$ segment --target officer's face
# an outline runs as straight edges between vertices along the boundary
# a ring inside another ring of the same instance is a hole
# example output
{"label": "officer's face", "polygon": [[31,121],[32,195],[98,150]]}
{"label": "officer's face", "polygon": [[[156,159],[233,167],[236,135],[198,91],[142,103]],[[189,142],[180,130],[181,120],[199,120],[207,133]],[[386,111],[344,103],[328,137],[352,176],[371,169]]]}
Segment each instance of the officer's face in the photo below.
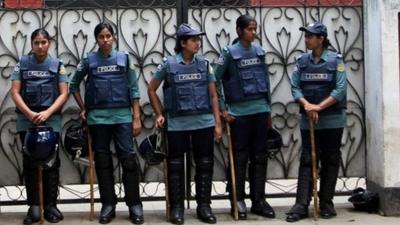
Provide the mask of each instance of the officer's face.
{"label": "officer's face", "polygon": [[241,30],[241,39],[245,41],[252,42],[255,40],[257,32],[257,23],[255,21],[251,21],[247,27]]}
{"label": "officer's face", "polygon": [[191,37],[185,41],[182,41],[182,46],[183,50],[191,54],[195,54],[199,51],[200,47],[200,40],[201,40],[199,36],[193,36]]}
{"label": "officer's face", "polygon": [[43,57],[47,56],[50,43],[48,39],[43,36],[44,35],[38,34],[33,40],[31,44],[32,45],[32,49],[37,58],[38,57]]}
{"label": "officer's face", "polygon": [[312,50],[314,50],[318,48],[322,47],[323,43],[323,38],[322,36],[318,36],[314,34],[307,32],[306,31],[305,37],[305,41],[307,49]]}
{"label": "officer's face", "polygon": [[114,38],[111,32],[106,28],[104,28],[97,36],[97,40],[96,40],[99,47],[102,52],[106,52],[107,53],[111,51],[112,49]]}

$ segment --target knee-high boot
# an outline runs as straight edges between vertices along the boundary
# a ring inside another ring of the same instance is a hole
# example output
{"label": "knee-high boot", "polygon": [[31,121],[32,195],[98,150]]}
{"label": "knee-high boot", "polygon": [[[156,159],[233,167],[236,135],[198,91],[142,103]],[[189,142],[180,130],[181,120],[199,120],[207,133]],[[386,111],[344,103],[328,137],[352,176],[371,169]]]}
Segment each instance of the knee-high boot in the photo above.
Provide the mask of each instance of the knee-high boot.
{"label": "knee-high boot", "polygon": [[174,224],[184,224],[184,197],[185,193],[184,174],[184,157],[178,158],[168,158],[168,185],[170,204],[171,208],[170,215],[170,222]]}
{"label": "knee-high boot", "polygon": [[275,213],[272,207],[266,202],[265,197],[266,176],[267,164],[268,161],[267,152],[259,153],[254,156],[255,157],[250,157],[251,161],[249,167],[250,195],[252,202],[251,212],[265,217],[271,218],[275,218]]}
{"label": "knee-high boot", "polygon": [[213,177],[213,158],[202,158],[196,161],[196,173],[195,177],[196,187],[196,200],[198,205],[197,208],[197,214],[198,218],[204,222],[212,224],[216,222],[216,218],[212,212],[210,205],[211,203],[212,175]]}

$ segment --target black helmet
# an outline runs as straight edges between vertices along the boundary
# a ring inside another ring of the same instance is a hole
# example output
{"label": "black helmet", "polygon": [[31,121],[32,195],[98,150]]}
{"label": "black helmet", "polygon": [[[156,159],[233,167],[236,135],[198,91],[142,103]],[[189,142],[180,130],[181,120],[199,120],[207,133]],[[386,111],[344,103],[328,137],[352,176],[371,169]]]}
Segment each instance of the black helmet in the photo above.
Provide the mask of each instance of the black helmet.
{"label": "black helmet", "polygon": [[138,150],[142,158],[150,165],[156,165],[162,162],[165,157],[165,153],[161,151],[161,137],[160,133],[156,132],[156,133],[150,135],[145,138],[141,143]]}
{"label": "black helmet", "polygon": [[54,163],[56,159],[56,153],[58,149],[58,134],[55,133],[51,127],[41,126],[37,127],[33,127],[29,128],[26,134],[24,141],[24,146],[23,150],[25,154],[33,159],[43,166],[51,167]]}
{"label": "black helmet", "polygon": [[282,139],[282,137],[278,131],[272,128],[269,128],[267,132],[267,149],[269,154],[273,156],[274,155],[279,151],[283,144]]}
{"label": "black helmet", "polygon": [[362,188],[357,188],[352,191],[352,196],[347,200],[352,203],[356,210],[371,212],[375,212],[378,211],[379,205],[379,197],[377,193],[371,192],[368,191]]}
{"label": "black helmet", "polygon": [[67,128],[64,140],[64,145],[67,152],[75,159],[79,158],[80,157],[86,157],[88,154],[88,149],[87,136],[83,126],[80,124],[75,124]]}

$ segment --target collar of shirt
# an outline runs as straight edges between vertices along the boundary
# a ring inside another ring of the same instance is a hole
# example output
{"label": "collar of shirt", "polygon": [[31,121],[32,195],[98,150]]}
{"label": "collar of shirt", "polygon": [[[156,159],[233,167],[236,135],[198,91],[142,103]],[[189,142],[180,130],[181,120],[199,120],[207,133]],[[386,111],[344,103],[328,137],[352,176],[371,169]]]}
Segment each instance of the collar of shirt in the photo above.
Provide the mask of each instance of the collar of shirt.
{"label": "collar of shirt", "polygon": [[[39,64],[35,56],[35,54],[30,54],[29,56],[33,63],[35,64]],[[42,63],[46,62],[46,60],[48,60],[51,56],[48,54],[44,61]]]}
{"label": "collar of shirt", "polygon": [[[320,58],[320,61],[317,63],[319,64],[323,62],[321,61],[322,59],[324,63],[325,62],[328,60],[329,50],[325,49],[324,50]],[[315,62],[314,59],[312,52],[311,54],[310,52],[309,57],[311,62]]]}
{"label": "collar of shirt", "polygon": [[[237,45],[241,48],[246,48],[244,47],[243,46],[240,40],[238,41],[233,45]],[[253,46],[253,42],[252,44],[251,42],[248,48],[252,47]]]}
{"label": "collar of shirt", "polygon": [[[177,59],[178,64],[183,64],[184,65],[185,64],[183,58],[182,54],[180,53],[179,52],[176,56],[176,61]],[[192,59],[191,64],[195,62],[195,54]]]}
{"label": "collar of shirt", "polygon": [[98,55],[104,58],[108,58],[115,55],[117,51],[114,49],[112,49],[111,53],[108,55],[103,54],[100,50],[100,48],[97,52]]}

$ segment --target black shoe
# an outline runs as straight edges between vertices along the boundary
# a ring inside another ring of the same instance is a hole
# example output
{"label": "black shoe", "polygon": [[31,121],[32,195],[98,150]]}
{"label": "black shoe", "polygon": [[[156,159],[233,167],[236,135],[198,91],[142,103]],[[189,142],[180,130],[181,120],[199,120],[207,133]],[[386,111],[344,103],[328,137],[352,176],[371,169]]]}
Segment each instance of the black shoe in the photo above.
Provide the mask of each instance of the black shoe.
{"label": "black shoe", "polygon": [[142,205],[140,202],[139,204],[133,205],[129,207],[129,217],[130,219],[133,224],[142,224],[144,223],[143,210]]}
{"label": "black shoe", "polygon": [[320,216],[325,219],[329,219],[333,217],[337,216],[337,214],[334,208],[334,206],[332,202],[328,203],[322,203],[321,201],[320,206]]}
{"label": "black shoe", "polygon": [[27,214],[23,221],[23,224],[28,225],[38,222],[39,222],[40,218],[40,210],[39,206],[35,205],[33,205],[29,207]]}
{"label": "black shoe", "polygon": [[103,205],[101,209],[100,214],[99,223],[104,224],[110,223],[113,218],[115,218],[115,206],[113,205]]}
{"label": "black shoe", "polygon": [[[247,209],[244,199],[243,201],[239,201],[237,202],[238,214],[238,219],[241,220],[246,220],[247,218]],[[234,208],[231,204],[231,214],[233,218],[234,216],[234,212],[233,210]]]}
{"label": "black shoe", "polygon": [[286,220],[288,222],[295,222],[304,218],[308,217],[308,206],[301,204],[295,204],[286,215],[287,215]]}
{"label": "black shoe", "polygon": [[258,215],[269,218],[275,218],[275,213],[273,209],[265,200],[260,200],[262,201],[253,201],[252,203],[251,212]]}
{"label": "black shoe", "polygon": [[57,223],[62,220],[64,219],[63,215],[60,211],[56,206],[57,205],[47,205],[49,206],[45,206],[44,211],[44,217],[48,222],[53,223]]}
{"label": "black shoe", "polygon": [[197,207],[197,215],[198,219],[206,223],[213,224],[217,223],[216,218],[212,212],[212,210],[209,204],[199,204]]}
{"label": "black shoe", "polygon": [[170,222],[174,224],[183,224],[184,222],[184,209],[181,207],[171,207],[170,218]]}

